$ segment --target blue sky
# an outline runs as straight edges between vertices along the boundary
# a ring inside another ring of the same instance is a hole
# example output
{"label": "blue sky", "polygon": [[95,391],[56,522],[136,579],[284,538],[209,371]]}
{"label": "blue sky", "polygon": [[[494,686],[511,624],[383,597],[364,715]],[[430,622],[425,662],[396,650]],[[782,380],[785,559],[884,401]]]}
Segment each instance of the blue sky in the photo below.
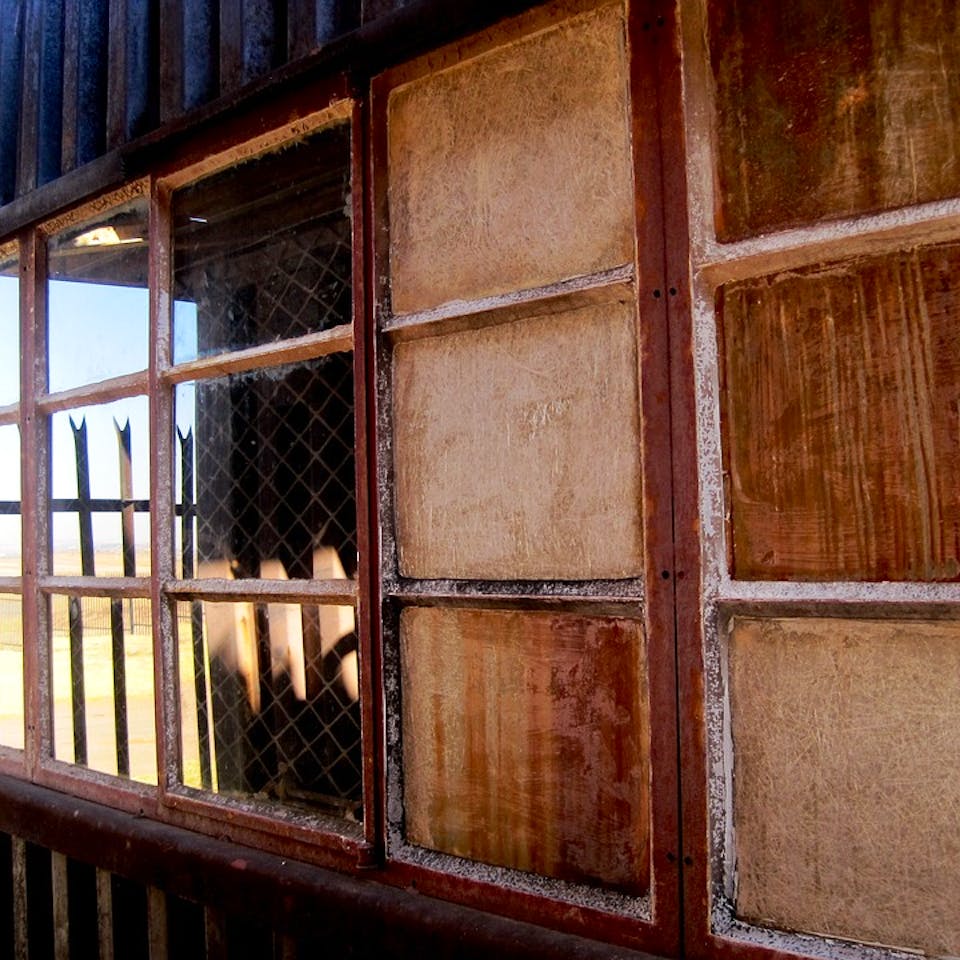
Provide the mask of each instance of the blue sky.
{"label": "blue sky", "polygon": [[[148,292],[144,288],[66,281],[51,281],[49,289],[49,390],[54,392],[145,369],[148,362]],[[134,497],[149,498],[148,405],[146,397],[136,397],[107,404],[87,406],[70,412],[77,423],[86,418],[92,496],[114,498],[119,496],[118,448],[114,420],[122,426],[129,420],[131,426]],[[17,401],[18,395],[18,285],[15,277],[0,277],[0,333],[7,348],[0,353],[0,405]],[[69,412],[52,417],[52,493],[54,497],[75,497],[77,490],[73,440]],[[19,432],[15,425],[0,430],[0,499],[19,499]],[[176,303],[175,354],[179,362],[196,356],[196,309],[193,304]],[[54,546],[75,547],[78,539],[75,514],[54,517]],[[119,519],[115,516],[94,517],[95,545],[119,543]],[[185,431],[193,424],[192,387],[186,384],[178,390],[177,421]],[[18,523],[0,520],[0,552],[8,553],[19,534]],[[138,517],[137,539],[145,544],[147,516]]]}

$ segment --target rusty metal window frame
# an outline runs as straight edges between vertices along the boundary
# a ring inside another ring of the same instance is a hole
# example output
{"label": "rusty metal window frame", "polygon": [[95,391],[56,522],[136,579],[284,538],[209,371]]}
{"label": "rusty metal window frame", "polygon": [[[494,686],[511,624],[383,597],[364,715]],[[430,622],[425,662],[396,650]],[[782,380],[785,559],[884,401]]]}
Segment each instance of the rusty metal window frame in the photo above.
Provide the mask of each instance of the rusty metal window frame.
{"label": "rusty metal window frame", "polygon": [[[25,742],[24,749],[0,745],[0,772],[7,772],[22,775],[25,767]],[[23,559],[21,550],[21,573],[17,576],[0,576],[0,597],[14,601],[20,599],[22,608],[23,586]],[[0,407],[0,427],[20,427],[22,403],[18,400]],[[0,260],[17,259],[20,263],[20,245],[16,239],[0,245]],[[22,323],[18,324],[19,335],[18,339],[22,338]],[[25,696],[27,687],[24,670],[23,688]],[[18,380],[18,398],[22,389]],[[21,618],[21,642],[24,635]],[[22,643],[21,650],[25,655],[25,644]],[[24,713],[26,710],[26,700],[24,700]],[[22,265],[20,271],[22,276]]]}
{"label": "rusty metal window frame", "polygon": [[[376,223],[373,257],[377,349],[378,471],[385,707],[385,834],[390,867],[425,893],[463,902],[480,903],[513,916],[580,933],[670,954],[677,949],[674,938],[679,924],[678,875],[680,856],[673,852],[677,790],[672,759],[676,749],[673,594],[672,516],[668,508],[643,514],[643,574],[622,579],[551,580],[547,579],[419,578],[401,574],[398,553],[393,454],[393,352],[396,346],[418,339],[480,329],[621,299],[631,304],[637,321],[639,401],[646,422],[641,434],[643,491],[670,490],[669,413],[658,406],[668,390],[667,304],[678,292],[663,281],[664,236],[660,205],[660,146],[642,106],[648,104],[657,68],[650,46],[666,39],[650,29],[667,21],[652,14],[653,4],[626,3],[636,247],[626,263],[580,277],[498,295],[451,302],[405,314],[393,309],[390,293],[389,190],[387,111],[390,94],[405,84],[503,46],[602,4],[584,0],[538,9],[469,40],[392,69],[374,78],[371,95],[374,218]],[[406,607],[564,613],[590,617],[621,617],[642,623],[646,634],[653,763],[650,822],[650,889],[642,896],[624,895],[599,885],[592,889],[419,846],[407,839],[404,806],[404,763],[401,715],[400,616]]]}
{"label": "rusty metal window frame", "polygon": [[[213,132],[216,150],[193,143],[149,175],[25,230],[2,249],[20,252],[21,395],[19,402],[0,408],[0,424],[19,424],[23,457],[23,576],[0,581],[0,592],[23,597],[26,737],[24,750],[0,747],[0,771],[126,811],[285,853],[295,848],[300,858],[349,869],[369,861],[376,840],[377,798],[369,604],[370,579],[365,563],[369,539],[366,484],[366,363],[363,278],[364,223],[361,109],[338,77],[324,106],[321,95],[292,121],[278,105],[276,126],[242,121]],[[300,581],[176,579],[174,557],[173,392],[178,384],[320,358],[338,351],[353,355],[358,552],[362,555],[356,581]],[[180,729],[172,609],[183,600],[234,601],[350,605],[357,612],[361,665],[362,754],[364,823],[351,823],[321,814],[292,813],[278,806],[204,793],[179,783]],[[172,354],[172,233],[169,207],[174,190],[337,123],[350,128],[352,320],[329,330],[174,364]],[[48,597],[61,595],[149,600],[152,612],[158,785],[139,783],[53,758],[52,705]],[[144,395],[149,400],[151,573],[149,577],[53,576],[51,567],[49,497],[50,417],[57,412]],[[143,370],[51,393],[46,390],[47,239],[59,231],[135,197],[149,204],[149,363]]]}

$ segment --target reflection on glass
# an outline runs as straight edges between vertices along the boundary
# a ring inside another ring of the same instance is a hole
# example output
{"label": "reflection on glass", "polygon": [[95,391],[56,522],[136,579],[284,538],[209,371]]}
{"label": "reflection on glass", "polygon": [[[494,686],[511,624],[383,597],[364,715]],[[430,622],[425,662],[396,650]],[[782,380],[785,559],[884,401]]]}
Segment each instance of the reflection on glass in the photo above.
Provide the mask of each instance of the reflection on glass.
{"label": "reflection on glass", "polygon": [[21,496],[20,473],[20,444],[19,429],[16,424],[0,426],[0,464],[4,465],[0,473],[0,577],[21,575],[21,533],[20,506]]}
{"label": "reflection on glass", "polygon": [[17,595],[0,595],[0,745],[22,749],[24,745],[23,660],[21,597]]}
{"label": "reflection on glass", "polygon": [[54,737],[54,758],[145,783],[157,783],[151,616],[149,599],[71,598],[55,595],[50,601]]}
{"label": "reflection on glass", "polygon": [[145,369],[148,362],[148,206],[141,197],[52,236],[48,244],[48,267],[49,391],[54,392]]}
{"label": "reflection on glass", "polygon": [[196,601],[179,603],[176,608],[184,785],[225,794],[267,800],[353,819],[361,818],[361,758],[358,659],[353,607],[302,607],[296,604],[217,603]]}
{"label": "reflection on glass", "polygon": [[0,405],[15,403],[19,398],[19,264],[16,252],[6,248],[0,248],[0,342],[4,345],[0,352]]}
{"label": "reflection on glass", "polygon": [[179,385],[175,393],[176,424],[178,572],[181,576],[297,579],[354,577],[357,565],[352,354],[335,354],[302,364]]}
{"label": "reflection on glass", "polygon": [[278,153],[259,157],[177,191],[173,199],[175,276],[174,361],[179,363],[213,353],[268,343],[349,323],[351,318],[350,142],[348,124],[327,129]]}
{"label": "reflection on glass", "polygon": [[149,574],[149,469],[148,398],[139,396],[100,405],[94,405],[54,414],[51,423],[53,573],[57,575],[144,576]]}

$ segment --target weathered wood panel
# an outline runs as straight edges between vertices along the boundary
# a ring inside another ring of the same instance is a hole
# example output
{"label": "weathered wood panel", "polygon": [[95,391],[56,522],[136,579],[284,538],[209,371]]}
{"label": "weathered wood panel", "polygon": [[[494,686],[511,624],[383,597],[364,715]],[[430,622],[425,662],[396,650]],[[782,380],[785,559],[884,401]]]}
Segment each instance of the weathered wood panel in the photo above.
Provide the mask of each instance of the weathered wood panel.
{"label": "weathered wood panel", "polygon": [[717,135],[718,235],[727,241],[783,226],[953,196],[960,194],[960,162],[956,153],[960,129],[960,7],[948,0],[921,0],[917,2],[844,0],[831,3],[814,0],[758,5],[750,0],[711,0],[709,7],[710,52],[716,92]]}
{"label": "weathered wood panel", "polygon": [[104,152],[106,144],[109,16],[108,0],[82,0],[79,6],[78,19],[78,55],[76,155],[78,166],[93,160]]}
{"label": "weathered wood panel", "polygon": [[22,69],[20,92],[21,100],[18,147],[17,188],[18,193],[28,192],[37,186],[38,136],[41,119],[38,101],[38,94],[40,90],[43,30],[41,0],[23,0],[24,16]]}
{"label": "weathered wood panel", "polygon": [[22,61],[22,38],[25,15],[25,4],[0,4],[0,203],[7,203],[15,197],[17,182],[19,122],[21,104],[20,93]]}
{"label": "weathered wood panel", "polygon": [[960,836],[956,826],[960,803],[960,623],[889,622],[824,619],[737,619],[730,636],[730,693],[734,757],[734,819],[738,880],[737,915],[763,924],[921,950],[936,955],[960,954]]}
{"label": "weathered wood panel", "polygon": [[953,244],[749,281],[731,286],[721,296],[726,380],[723,390],[734,574],[743,578],[894,580],[954,580],[960,576],[960,359],[960,245]]}
{"label": "weathered wood panel", "polygon": [[392,307],[399,314],[458,299],[471,299],[541,285],[619,265],[633,259],[633,214],[624,15],[620,6],[608,6],[392,91],[388,107],[390,252]]}
{"label": "weathered wood panel", "polygon": [[39,109],[38,128],[38,182],[42,184],[53,180],[60,174],[61,154],[61,131],[63,108],[63,45],[64,3],[46,3],[42,12],[42,31],[38,105]]}
{"label": "weathered wood panel", "polygon": [[632,305],[615,303],[583,308],[560,314],[399,344],[394,363],[396,506],[400,571],[406,576],[499,579],[583,579],[642,575],[640,434],[636,339]]}
{"label": "weathered wood panel", "polygon": [[639,893],[647,889],[649,868],[648,727],[644,640],[639,622],[542,613],[413,607],[401,613],[403,708],[404,793],[407,837],[413,843],[468,858],[574,881],[607,884]]}

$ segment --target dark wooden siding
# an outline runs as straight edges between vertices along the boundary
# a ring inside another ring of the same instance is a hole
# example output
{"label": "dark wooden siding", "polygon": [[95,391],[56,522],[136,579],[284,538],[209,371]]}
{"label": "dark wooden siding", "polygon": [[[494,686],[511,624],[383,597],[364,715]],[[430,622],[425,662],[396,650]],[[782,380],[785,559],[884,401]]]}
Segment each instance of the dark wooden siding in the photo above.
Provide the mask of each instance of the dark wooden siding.
{"label": "dark wooden siding", "polygon": [[[0,204],[5,204],[190,111],[233,91],[285,64],[306,56],[359,26],[364,16],[363,0],[0,0]],[[365,13],[368,20],[403,4],[378,1]]]}

